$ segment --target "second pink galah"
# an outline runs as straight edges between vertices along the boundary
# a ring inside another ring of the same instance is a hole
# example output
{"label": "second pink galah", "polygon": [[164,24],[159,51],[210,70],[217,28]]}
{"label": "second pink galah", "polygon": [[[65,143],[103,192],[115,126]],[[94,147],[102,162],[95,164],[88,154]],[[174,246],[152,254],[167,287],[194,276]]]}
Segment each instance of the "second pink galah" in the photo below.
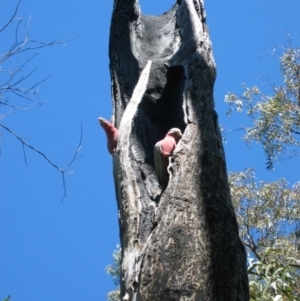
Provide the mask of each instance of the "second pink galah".
{"label": "second pink galah", "polygon": [[112,125],[112,123],[101,117],[98,118],[100,124],[104,130],[106,134],[107,138],[107,147],[110,154],[113,155],[115,151],[117,144],[118,132],[119,132],[117,128]]}
{"label": "second pink galah", "polygon": [[168,132],[164,139],[161,140],[155,144],[154,151],[154,162],[156,173],[158,180],[159,183],[162,189],[166,188],[168,184],[169,178],[168,170],[167,170],[169,163],[169,158],[175,149],[178,142],[182,136],[182,133],[180,129],[176,128],[171,128]]}

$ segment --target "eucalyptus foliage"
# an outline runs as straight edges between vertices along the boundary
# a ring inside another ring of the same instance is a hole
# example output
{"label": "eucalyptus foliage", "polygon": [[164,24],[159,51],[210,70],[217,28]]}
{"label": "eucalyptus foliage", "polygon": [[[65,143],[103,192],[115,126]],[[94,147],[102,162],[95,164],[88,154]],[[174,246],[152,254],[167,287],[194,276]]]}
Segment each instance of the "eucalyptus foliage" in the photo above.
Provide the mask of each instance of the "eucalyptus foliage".
{"label": "eucalyptus foliage", "polygon": [[267,157],[267,167],[271,170],[275,161],[284,159],[300,155],[300,135],[300,48],[284,48],[283,54],[279,56],[279,61],[280,69],[283,81],[282,85],[270,85],[272,93],[269,95],[265,94],[256,86],[250,88],[243,84],[244,92],[240,95],[229,92],[225,97],[225,101],[231,106],[227,114],[230,115],[234,112],[241,112],[246,109],[246,114],[251,118],[252,125],[245,128],[245,132],[244,139],[248,142],[254,141],[260,143],[263,147]]}
{"label": "eucalyptus foliage", "polygon": [[254,171],[247,168],[244,172],[230,173],[229,177],[232,199],[240,229],[240,236],[248,252],[248,270],[250,285],[251,300],[300,300],[300,266],[299,245],[298,241],[299,237],[300,202],[300,182],[290,187],[286,180],[282,179],[269,183],[258,181],[255,177]]}
{"label": "eucalyptus foliage", "polygon": [[[284,178],[270,183],[256,180],[254,171],[249,168],[241,172],[231,173],[229,177],[232,199],[235,209],[240,229],[240,236],[248,252],[248,271],[251,297],[253,301],[263,300],[274,301],[285,300],[296,301],[300,300],[300,247],[299,243],[300,233],[300,181],[291,186]],[[244,92],[240,95],[233,93],[229,93],[224,97],[229,106],[228,116],[235,112],[241,113],[245,111],[251,122],[250,126],[245,128],[244,138],[248,143],[253,141],[262,144],[267,157],[267,168],[271,169],[277,161],[300,155],[299,145],[300,123],[300,48],[284,48],[283,52],[279,57],[279,62],[282,79],[282,85],[270,85],[271,91],[270,95],[264,93],[256,86],[250,88],[243,84]]]}
{"label": "eucalyptus foliage", "polygon": [[117,288],[115,290],[108,292],[107,296],[107,300],[110,301],[119,301],[120,299],[120,283],[121,255],[121,249],[119,245],[116,246],[118,247],[114,251],[112,255],[113,259],[113,263],[107,266],[106,269],[107,274],[111,276]]}

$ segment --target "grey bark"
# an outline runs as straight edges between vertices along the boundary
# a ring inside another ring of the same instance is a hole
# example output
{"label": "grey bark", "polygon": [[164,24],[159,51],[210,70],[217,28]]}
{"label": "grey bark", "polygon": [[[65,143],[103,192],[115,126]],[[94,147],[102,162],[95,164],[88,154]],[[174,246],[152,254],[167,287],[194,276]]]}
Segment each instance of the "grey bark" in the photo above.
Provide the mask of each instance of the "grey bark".
{"label": "grey bark", "polygon": [[[224,152],[216,114],[214,108],[213,89],[216,73],[208,31],[205,21],[205,14],[202,0],[178,0],[171,10],[160,16],[145,16],[140,11],[138,0],[115,0],[110,35],[110,67],[112,82],[113,111],[112,118],[115,125],[119,130],[118,145],[113,159],[116,193],[119,211],[119,218],[122,258],[121,299],[126,300],[158,301],[175,300],[220,301],[249,300],[248,282],[245,251],[238,235],[238,228],[230,197]],[[174,127],[180,128],[183,135],[172,157],[169,168],[170,178],[168,186],[163,192],[160,188],[154,171],[153,152],[155,143],[164,137],[168,130]]]}

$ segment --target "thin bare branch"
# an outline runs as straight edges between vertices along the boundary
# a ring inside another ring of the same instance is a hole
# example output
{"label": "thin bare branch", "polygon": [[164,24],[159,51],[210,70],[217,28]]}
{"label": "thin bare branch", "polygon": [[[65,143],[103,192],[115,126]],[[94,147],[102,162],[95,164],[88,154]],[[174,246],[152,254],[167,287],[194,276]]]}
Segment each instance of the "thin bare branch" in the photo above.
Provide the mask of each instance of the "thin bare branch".
{"label": "thin bare branch", "polygon": [[257,247],[254,240],[252,235],[251,235],[249,226],[250,225],[246,224],[247,234],[248,238],[250,241],[250,243],[246,243],[244,240],[244,243],[252,252],[257,258],[259,260],[261,260],[261,258],[259,254],[257,252]]}
{"label": "thin bare branch", "polygon": [[296,131],[292,129],[291,128],[291,132],[293,132],[295,134],[300,135],[300,132]]}
{"label": "thin bare branch", "polygon": [[80,138],[76,151],[75,151],[73,156],[71,160],[65,169],[62,171],[61,172],[63,178],[63,182],[64,194],[61,200],[61,203],[67,195],[66,189],[65,178],[65,174],[66,172],[70,167],[76,160],[84,156],[82,155],[78,157],[78,154],[81,148],[82,144],[83,132],[83,128],[81,123],[81,129]]}
{"label": "thin bare branch", "polygon": [[[29,110],[37,108],[39,106],[40,106],[48,100],[44,100],[36,103],[38,104],[30,107],[21,107],[13,105],[8,104],[8,102],[4,102],[6,103],[0,101],[0,105],[1,105],[11,108],[15,110]],[[2,115],[1,114],[0,119],[4,119],[2,118],[1,117],[5,115]],[[4,114],[6,115],[8,114]]]}
{"label": "thin bare branch", "polygon": [[2,123],[0,123],[0,126],[3,128],[18,140],[21,142],[23,148],[24,160],[27,166],[27,162],[25,149],[26,147],[32,150],[36,153],[43,157],[44,159],[58,171],[62,174],[63,180],[63,189],[64,193],[62,198],[61,201],[65,198],[67,194],[66,192],[65,175],[67,171],[76,160],[82,157],[83,156],[78,156],[78,154],[81,148],[82,142],[83,132],[82,123],[81,125],[81,129],[80,138],[77,149],[75,151],[73,156],[70,161],[65,168],[61,168],[57,165],[51,160],[42,152],[26,142],[25,140],[9,128]]}
{"label": "thin bare branch", "polygon": [[20,71],[22,71],[22,68],[26,66],[28,62],[32,60],[36,55],[37,57],[37,53],[36,53],[30,57],[30,58],[26,60],[24,64],[23,64],[18,68],[15,70],[11,70],[5,71],[11,74],[10,79],[5,82],[1,84],[0,88],[3,87],[4,87],[9,84]]}
{"label": "thin bare branch", "polygon": [[22,142],[23,153],[25,164],[28,166],[26,154],[25,147],[25,146]]}
{"label": "thin bare branch", "polygon": [[[55,45],[59,45],[64,44],[78,37],[76,36],[66,40],[62,41],[58,41],[54,40],[52,42],[46,43],[36,41],[32,40],[26,40],[22,42],[21,46],[19,46],[17,50],[8,52],[6,55],[5,60],[8,59],[8,58],[21,53],[29,51],[36,50],[51,46]],[[28,44],[29,43],[38,44],[42,44],[38,46],[27,47],[23,49],[22,48],[26,45],[24,44]]]}
{"label": "thin bare branch", "polygon": [[1,32],[7,28],[11,22],[12,22],[18,11],[20,4],[22,0],[19,0],[18,4],[16,6],[15,11],[8,22],[0,29],[0,33]]}
{"label": "thin bare branch", "polygon": [[[5,81],[0,84],[0,107],[5,106],[12,109],[10,111],[4,114],[0,115],[0,120],[4,119],[7,115],[15,110],[26,110],[35,108],[43,104],[46,101],[40,101],[36,99],[38,89],[36,87],[46,81],[50,76],[47,77],[42,80],[30,85],[28,89],[25,84],[25,81],[33,75],[37,68],[35,68],[29,72],[24,72],[23,70],[32,59],[38,55],[35,53],[22,63],[20,67],[14,68],[11,70],[0,70],[5,73]],[[2,66],[11,57],[19,55],[24,52],[31,51],[35,51],[49,46],[65,44],[77,37],[62,41],[54,40],[46,43],[31,39],[29,39],[30,18],[26,23],[24,36],[20,39],[19,36],[20,26],[23,21],[23,18],[17,19],[15,18],[22,0],[19,0],[14,12],[10,19],[0,30],[0,32],[4,31],[13,21],[17,21],[15,27],[15,32],[11,46],[7,48],[9,49],[0,56],[0,65]],[[28,165],[26,153],[26,148],[30,149],[42,157],[58,171],[62,174],[63,182],[63,194],[62,201],[66,196],[66,186],[65,175],[73,163],[73,162],[82,157],[78,155],[81,148],[82,137],[83,135],[82,124],[81,127],[81,132],[78,146],[73,156],[65,168],[61,168],[51,160],[50,160],[48,156],[28,143],[10,128],[0,122],[0,126],[17,139],[22,145],[24,160],[25,164]],[[5,94],[11,93],[7,95],[14,95],[31,102],[35,103],[35,105],[26,107],[21,107],[12,102],[10,97]],[[0,132],[0,143],[2,136]]]}

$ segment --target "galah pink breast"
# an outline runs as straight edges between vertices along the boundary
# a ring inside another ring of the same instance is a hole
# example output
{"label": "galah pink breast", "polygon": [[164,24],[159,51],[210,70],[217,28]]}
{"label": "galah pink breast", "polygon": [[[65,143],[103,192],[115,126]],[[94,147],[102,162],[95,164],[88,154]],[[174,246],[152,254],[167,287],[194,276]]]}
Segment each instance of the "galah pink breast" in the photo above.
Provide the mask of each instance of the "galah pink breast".
{"label": "galah pink breast", "polygon": [[164,189],[167,187],[169,179],[169,175],[167,170],[169,163],[169,158],[172,154],[175,149],[178,142],[182,136],[180,129],[176,128],[172,128],[167,134],[164,139],[163,139],[155,144],[154,151],[154,162],[156,173],[160,186]]}

